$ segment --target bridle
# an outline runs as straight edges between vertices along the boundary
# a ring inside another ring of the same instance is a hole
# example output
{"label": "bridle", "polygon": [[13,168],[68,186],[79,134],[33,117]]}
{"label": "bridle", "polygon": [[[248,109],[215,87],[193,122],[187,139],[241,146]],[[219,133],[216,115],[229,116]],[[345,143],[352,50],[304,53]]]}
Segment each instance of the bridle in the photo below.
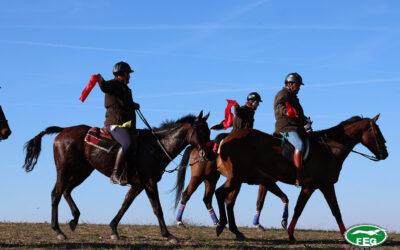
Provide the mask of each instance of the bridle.
{"label": "bridle", "polygon": [[[377,157],[366,154],[360,152],[347,147],[334,145],[332,144],[327,143],[321,138],[322,139],[320,143],[327,145],[330,147],[336,148],[349,151],[360,155],[367,158],[368,159],[373,161],[377,161],[381,160],[377,158]],[[380,149],[378,141],[377,134],[376,130],[375,130],[373,125],[374,125],[372,121],[370,121],[370,128],[367,130],[372,129],[374,134],[375,140],[376,145],[379,152],[380,153],[381,153],[381,149]]]}

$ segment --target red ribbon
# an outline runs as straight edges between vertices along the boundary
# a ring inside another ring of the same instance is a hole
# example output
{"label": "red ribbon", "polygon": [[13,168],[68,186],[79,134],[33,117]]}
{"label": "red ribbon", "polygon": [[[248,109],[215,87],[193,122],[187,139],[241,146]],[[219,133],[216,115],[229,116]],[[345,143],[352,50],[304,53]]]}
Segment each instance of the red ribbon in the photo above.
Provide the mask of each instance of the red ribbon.
{"label": "red ribbon", "polygon": [[234,114],[231,111],[232,106],[237,105],[237,104],[236,100],[231,100],[227,99],[228,104],[225,110],[225,120],[221,123],[223,123],[224,127],[225,130],[230,127],[232,123],[234,118]]}
{"label": "red ribbon", "polygon": [[81,100],[83,103],[95,85],[98,81],[98,79],[97,75],[91,75],[91,77],[88,84],[82,92],[81,97],[78,99]]}
{"label": "red ribbon", "polygon": [[298,118],[298,115],[296,109],[293,107],[287,102],[285,104],[287,109],[288,115],[289,117],[294,118]]}

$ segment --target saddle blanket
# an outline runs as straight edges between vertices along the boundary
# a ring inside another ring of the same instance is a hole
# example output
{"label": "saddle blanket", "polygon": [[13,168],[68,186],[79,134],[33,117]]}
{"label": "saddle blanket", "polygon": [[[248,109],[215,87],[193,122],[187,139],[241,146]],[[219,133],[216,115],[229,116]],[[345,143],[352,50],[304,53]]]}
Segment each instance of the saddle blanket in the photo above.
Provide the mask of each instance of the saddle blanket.
{"label": "saddle blanket", "polygon": [[85,137],[84,141],[89,144],[95,147],[105,151],[109,153],[115,149],[118,144],[112,137],[113,136],[102,133],[98,127],[93,127],[91,128],[90,128]]}

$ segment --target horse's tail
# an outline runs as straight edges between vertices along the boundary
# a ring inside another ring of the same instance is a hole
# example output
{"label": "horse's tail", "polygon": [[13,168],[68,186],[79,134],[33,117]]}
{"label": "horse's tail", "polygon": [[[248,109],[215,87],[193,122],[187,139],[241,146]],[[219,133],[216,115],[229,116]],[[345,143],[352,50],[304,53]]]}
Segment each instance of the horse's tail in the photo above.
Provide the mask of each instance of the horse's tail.
{"label": "horse's tail", "polygon": [[26,172],[28,172],[32,171],[37,162],[39,156],[41,151],[41,141],[43,136],[47,134],[59,133],[65,129],[60,127],[54,126],[52,126],[47,128],[43,131],[27,142],[26,142],[24,146],[24,150],[26,153],[25,162],[23,166],[24,167]]}
{"label": "horse's tail", "polygon": [[179,201],[180,201],[184,186],[185,181],[186,169],[187,166],[190,158],[190,154],[193,148],[194,147],[191,146],[187,147],[184,153],[179,166],[179,170],[178,171],[176,184],[173,190],[176,190],[175,203],[175,208],[177,208]]}

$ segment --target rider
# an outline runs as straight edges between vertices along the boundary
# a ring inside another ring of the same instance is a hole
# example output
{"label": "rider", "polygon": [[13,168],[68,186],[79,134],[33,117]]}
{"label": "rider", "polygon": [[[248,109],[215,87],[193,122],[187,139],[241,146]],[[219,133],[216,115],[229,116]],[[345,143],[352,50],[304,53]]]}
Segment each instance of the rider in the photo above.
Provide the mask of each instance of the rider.
{"label": "rider", "polygon": [[118,150],[114,167],[109,181],[113,184],[125,184],[120,182],[121,176],[122,166],[126,164],[128,153],[136,153],[136,120],[135,109],[140,109],[140,104],[133,102],[131,89],[127,85],[130,79],[130,73],[134,72],[131,68],[128,63],[122,61],[115,64],[113,69],[114,79],[105,82],[101,74],[97,75],[100,88],[105,94],[105,98],[104,105],[107,110],[105,115],[106,119],[104,125],[114,138],[121,146]]}
{"label": "rider", "polygon": [[311,130],[311,122],[305,117],[297,95],[300,89],[300,85],[304,85],[302,78],[297,72],[288,74],[285,80],[285,86],[276,95],[274,101],[274,112],[276,120],[275,127],[275,132],[284,135],[291,144],[295,147],[293,159],[296,170],[296,179],[295,186],[302,186],[302,159],[305,148],[304,140],[305,132],[305,126]]}
{"label": "rider", "polygon": [[241,106],[238,104],[235,105],[235,109],[234,112],[235,116],[232,124],[233,128],[231,132],[243,129],[249,129],[253,128],[255,111],[256,111],[260,103],[261,101],[262,103],[261,96],[256,92],[250,92],[247,97],[247,101],[245,105]]}

